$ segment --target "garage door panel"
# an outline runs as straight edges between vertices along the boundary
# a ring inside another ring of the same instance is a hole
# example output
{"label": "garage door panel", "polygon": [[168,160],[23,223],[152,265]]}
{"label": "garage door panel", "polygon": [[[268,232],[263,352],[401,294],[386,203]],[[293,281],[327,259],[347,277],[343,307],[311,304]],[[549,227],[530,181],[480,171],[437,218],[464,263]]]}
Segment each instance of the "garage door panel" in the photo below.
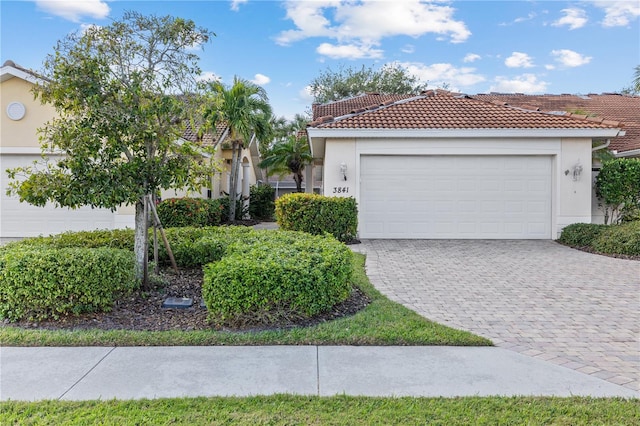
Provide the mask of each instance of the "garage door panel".
{"label": "garage door panel", "polygon": [[59,233],[66,231],[74,231],[114,228],[115,213],[107,209],[93,209],[89,207],[83,207],[76,209],[60,208],[48,203],[45,207],[38,207],[19,201],[18,197],[6,195],[8,180],[4,171],[9,168],[31,165],[34,160],[40,159],[40,155],[2,155],[1,159],[2,185],[0,196],[0,238],[20,238]]}
{"label": "garage door panel", "polygon": [[[551,157],[538,156],[361,156],[360,231],[361,238],[551,238]],[[371,188],[370,182],[375,182],[376,189]]]}

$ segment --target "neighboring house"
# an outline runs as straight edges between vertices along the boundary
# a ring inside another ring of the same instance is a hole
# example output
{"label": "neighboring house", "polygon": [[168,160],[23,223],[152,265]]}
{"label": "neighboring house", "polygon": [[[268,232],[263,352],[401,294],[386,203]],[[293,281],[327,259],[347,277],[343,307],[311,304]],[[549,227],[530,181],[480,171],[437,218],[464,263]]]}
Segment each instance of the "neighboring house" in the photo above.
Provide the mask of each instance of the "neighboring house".
{"label": "neighboring house", "polygon": [[[269,179],[262,182],[273,187],[275,191],[275,198],[278,198],[284,195],[296,192],[296,184],[290,174],[279,177],[277,175],[269,177]],[[314,166],[315,172],[314,170],[313,177],[314,181],[313,188],[313,193],[321,193],[322,187],[322,167]],[[307,190],[307,182],[305,177],[302,183],[303,192],[312,192]],[[305,170],[310,166],[306,165]]]}
{"label": "neighboring house", "polygon": [[[225,126],[218,126],[215,132],[202,135],[201,145],[215,148],[215,152],[212,158],[213,162],[219,165],[221,170],[214,175],[209,188],[205,188],[200,192],[196,194],[179,191],[163,191],[163,197],[190,196],[198,196],[204,198],[220,198],[229,194],[232,157],[233,152],[229,138],[229,129]],[[249,197],[248,188],[263,179],[263,170],[256,166],[260,161],[258,140],[254,137],[250,142],[249,146],[243,149],[241,155],[240,179],[238,179],[238,194]],[[192,142],[198,142],[198,135],[188,128],[183,135],[183,139]]]}
{"label": "neighboring house", "polygon": [[622,134],[619,123],[593,118],[580,118],[530,111],[442,91],[428,91],[418,96],[396,96],[369,94],[324,105],[313,105],[314,120],[307,129],[314,158],[323,162],[323,194],[331,196],[353,196],[359,205],[359,237],[364,238],[556,239],[563,226],[577,222],[591,222],[591,181],[589,174],[593,141],[612,138]]}
{"label": "neighboring house", "polygon": [[[0,138],[0,243],[26,237],[52,234],[69,231],[134,227],[134,206],[122,206],[114,212],[107,209],[95,209],[84,207],[78,209],[58,208],[51,204],[44,207],[38,207],[19,201],[18,196],[7,196],[8,180],[6,169],[31,165],[34,161],[41,160],[41,149],[37,129],[55,117],[56,111],[50,106],[41,104],[39,100],[35,100],[32,91],[34,85],[43,82],[38,75],[7,60],[0,70],[1,133]],[[224,141],[227,135],[226,129],[220,129],[215,135],[210,134],[203,136],[203,142],[217,147],[213,159],[222,162],[223,170],[214,176],[210,188],[205,188],[195,196],[218,198],[228,192],[229,184],[231,149],[227,149]],[[262,178],[261,171],[256,166],[258,153],[257,142],[253,140],[251,146],[243,151],[238,193],[247,192],[249,184],[255,184],[257,180]],[[165,198],[185,195],[185,191],[164,191],[161,196]],[[187,140],[195,140],[195,134],[187,131],[183,137]],[[49,158],[53,160],[61,156],[50,154]]]}
{"label": "neighboring house", "polygon": [[[0,161],[0,243],[20,238],[61,232],[67,230],[83,230],[101,228],[111,228],[129,225],[133,225],[133,219],[107,209],[93,209],[85,207],[74,210],[66,208],[56,208],[52,205],[37,207],[19,201],[18,196],[7,196],[8,180],[6,169],[30,165],[37,160],[41,160],[41,150],[37,130],[50,120],[55,117],[55,110],[50,106],[41,104],[33,95],[31,91],[34,85],[42,82],[37,75],[28,70],[22,68],[10,61],[6,61],[0,70],[0,102],[1,106]],[[54,161],[60,155],[50,155]]]}

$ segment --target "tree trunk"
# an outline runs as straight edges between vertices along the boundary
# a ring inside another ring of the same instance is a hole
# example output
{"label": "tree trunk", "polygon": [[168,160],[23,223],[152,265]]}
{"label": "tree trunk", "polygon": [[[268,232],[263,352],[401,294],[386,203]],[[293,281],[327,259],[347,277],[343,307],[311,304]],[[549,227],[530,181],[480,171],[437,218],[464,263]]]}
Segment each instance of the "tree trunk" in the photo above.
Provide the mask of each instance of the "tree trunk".
{"label": "tree trunk", "polygon": [[144,276],[144,272],[146,267],[145,262],[145,251],[147,244],[148,235],[147,228],[147,218],[145,215],[145,211],[143,199],[140,199],[135,206],[135,226],[134,249],[136,261],[136,278],[142,282]]}
{"label": "tree trunk", "polygon": [[229,215],[228,219],[231,224],[235,221],[236,204],[237,192],[237,174],[236,169],[237,165],[236,152],[239,148],[237,141],[232,141],[232,155],[231,174],[230,178],[229,199]]}
{"label": "tree trunk", "polygon": [[300,171],[295,173],[294,174],[294,180],[296,184],[296,189],[298,193],[302,192],[302,183],[303,179],[302,172]]}

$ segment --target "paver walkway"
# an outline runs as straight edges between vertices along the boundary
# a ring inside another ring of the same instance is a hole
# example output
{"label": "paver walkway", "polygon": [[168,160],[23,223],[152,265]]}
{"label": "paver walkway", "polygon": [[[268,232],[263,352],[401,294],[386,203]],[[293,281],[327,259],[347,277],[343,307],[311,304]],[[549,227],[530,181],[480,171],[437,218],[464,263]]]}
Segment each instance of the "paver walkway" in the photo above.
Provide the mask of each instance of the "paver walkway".
{"label": "paver walkway", "polygon": [[424,240],[364,240],[362,244],[350,247],[367,254],[367,273],[373,285],[390,298],[437,322],[472,332],[491,339],[498,346],[573,369],[636,390],[640,390],[640,262],[591,254],[568,248],[552,241]]}

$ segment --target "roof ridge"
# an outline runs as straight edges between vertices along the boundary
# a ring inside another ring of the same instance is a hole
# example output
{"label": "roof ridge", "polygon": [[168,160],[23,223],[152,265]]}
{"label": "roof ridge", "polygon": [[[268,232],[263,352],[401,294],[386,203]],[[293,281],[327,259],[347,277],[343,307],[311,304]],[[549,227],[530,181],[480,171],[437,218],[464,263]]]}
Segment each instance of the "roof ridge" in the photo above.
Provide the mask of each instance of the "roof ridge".
{"label": "roof ridge", "polygon": [[340,99],[329,101],[327,102],[314,104],[314,105],[319,107],[344,102],[350,101],[359,98],[367,96],[381,96],[381,94],[376,92],[370,92],[366,93],[363,93],[356,95]]}
{"label": "roof ridge", "polygon": [[334,122],[375,111],[379,111],[397,105],[425,98],[425,95],[416,95],[409,98],[395,101],[391,100],[386,101],[377,105],[371,105],[368,107],[362,107],[348,113],[337,117],[329,116],[320,117],[309,125],[311,127],[318,125],[325,124],[329,122]]}

